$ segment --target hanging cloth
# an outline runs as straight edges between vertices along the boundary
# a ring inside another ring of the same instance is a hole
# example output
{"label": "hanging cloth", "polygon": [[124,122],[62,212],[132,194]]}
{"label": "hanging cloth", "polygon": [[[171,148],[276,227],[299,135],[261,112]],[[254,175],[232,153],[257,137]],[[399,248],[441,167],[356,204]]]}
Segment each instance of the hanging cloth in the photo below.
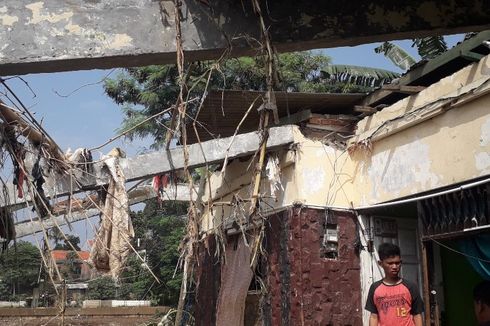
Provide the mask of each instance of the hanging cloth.
{"label": "hanging cloth", "polygon": [[465,254],[467,259],[472,267],[483,279],[490,280],[490,234],[481,234],[479,235],[475,235],[470,238],[462,239],[458,241],[458,246],[461,252]]}
{"label": "hanging cloth", "polygon": [[251,256],[251,252],[250,247],[246,245],[241,235],[240,235],[234,244],[232,240],[226,245],[225,260],[221,270],[221,286],[219,291],[216,324],[218,326],[244,325],[245,315],[245,305],[249,287],[253,277],[253,272],[250,266]]}
{"label": "hanging cloth", "polygon": [[105,160],[105,165],[109,170],[110,178],[103,210],[101,224],[97,232],[95,242],[90,254],[90,259],[98,271],[110,273],[115,280],[117,280],[123,268],[131,249],[130,242],[134,235],[134,231],[129,214],[129,201],[125,186],[125,178],[122,169],[119,165],[119,157],[112,157]]}

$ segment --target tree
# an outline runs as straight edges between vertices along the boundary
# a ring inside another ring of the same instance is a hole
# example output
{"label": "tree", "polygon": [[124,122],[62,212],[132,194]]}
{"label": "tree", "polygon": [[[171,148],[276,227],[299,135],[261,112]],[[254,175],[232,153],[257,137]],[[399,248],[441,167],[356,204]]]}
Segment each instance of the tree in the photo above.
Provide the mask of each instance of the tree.
{"label": "tree", "polygon": [[116,293],[117,287],[112,277],[108,276],[102,276],[104,277],[97,278],[93,280],[89,281],[89,283],[87,295],[89,299],[96,300],[107,300],[116,298]]}
{"label": "tree", "polygon": [[[149,201],[142,212],[132,213],[132,220],[135,231],[134,247],[138,250],[136,243],[139,237],[141,246],[139,249],[142,255],[147,257],[144,263],[133,254],[129,259],[125,270],[121,276],[121,296],[127,299],[149,299],[158,304],[171,306],[177,304],[182,277],[180,272],[174,275],[179,258],[179,245],[184,233],[186,220],[181,216],[187,214],[187,204],[172,202],[164,202],[161,207],[156,201]],[[146,266],[148,266],[162,283],[157,284]]]}
{"label": "tree", "polygon": [[53,240],[55,244],[54,249],[57,250],[61,249],[61,245],[60,242],[64,240],[63,234],[57,227],[53,227],[48,233],[48,237],[52,240]]}
{"label": "tree", "polygon": [[[447,44],[443,36],[431,36],[422,38],[414,39],[412,41],[412,47],[416,47],[421,58],[425,60],[429,60],[447,51]],[[403,49],[399,46],[392,42],[387,41],[375,49],[375,53],[382,53],[399,68],[406,71],[414,64],[416,63],[416,60]]]}
{"label": "tree", "polygon": [[79,246],[80,242],[80,238],[79,237],[74,235],[68,234],[67,236],[66,234],[66,239],[62,240],[64,241],[64,243],[61,248],[63,250],[68,250],[73,251],[74,248],[76,251],[80,251],[81,250]]}
{"label": "tree", "polygon": [[[17,295],[25,295],[30,294],[31,289],[37,282],[41,264],[41,258],[38,248],[28,242],[20,241],[15,244],[11,245],[6,252],[3,252],[0,256],[0,294],[3,300],[8,300]],[[8,293],[8,297],[4,296]]]}

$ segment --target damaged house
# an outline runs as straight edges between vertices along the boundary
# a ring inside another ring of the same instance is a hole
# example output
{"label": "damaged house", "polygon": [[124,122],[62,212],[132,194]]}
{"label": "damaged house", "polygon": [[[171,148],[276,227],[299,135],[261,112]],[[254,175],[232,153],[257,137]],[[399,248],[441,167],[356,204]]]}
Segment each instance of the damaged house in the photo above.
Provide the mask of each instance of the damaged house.
{"label": "damaged house", "polygon": [[[165,194],[170,200],[190,200],[188,236],[183,243],[185,250],[184,277],[178,314],[182,314],[186,295],[192,298],[194,319],[198,325],[366,325],[368,315],[363,309],[369,286],[381,277],[375,248],[384,241],[400,245],[404,262],[402,276],[417,283],[425,300],[425,325],[466,325],[472,315],[472,287],[483,278],[489,278],[490,168],[490,51],[483,42],[490,40],[490,34],[484,31],[435,59],[415,65],[397,81],[368,94],[310,94],[274,92],[274,45],[279,52],[352,45],[405,37],[415,37],[488,28],[490,11],[482,0],[443,3],[430,1],[394,3],[382,1],[339,3],[304,1],[261,2],[197,1],[88,1],[66,6],[53,1],[37,2],[7,0],[1,9],[0,75],[142,65],[177,61],[179,80],[184,81],[184,52],[190,61],[253,53],[251,42],[259,41],[262,54],[267,60],[267,92],[239,91],[209,92],[199,113],[200,126],[207,128],[197,139],[189,130],[183,146],[127,158],[119,152],[99,162],[83,160],[69,163],[53,145],[48,150],[59,164],[57,178],[37,173],[37,186],[23,196],[12,195],[27,185],[8,190],[12,196],[0,198],[2,206],[37,205],[38,218],[13,225],[9,218],[0,236],[9,240],[103,212],[105,219],[98,233],[99,250],[92,251],[92,263],[117,277],[130,250],[130,239],[134,233],[128,214],[128,206],[163,194],[144,183],[126,192],[125,183],[158,177],[177,170],[187,171],[189,184],[172,186]],[[177,102],[172,108],[171,133],[185,130],[185,91],[182,82]],[[77,197],[80,210],[72,210],[75,193],[99,190],[109,184],[106,198]],[[204,178],[195,186],[188,169],[207,167]],[[30,166],[17,168],[18,172],[40,171],[41,148]],[[62,196],[69,197],[66,207],[48,201]],[[1,102],[2,120],[10,125],[8,110]],[[33,138],[32,130],[19,125],[26,138]],[[92,170],[72,172],[78,164]],[[35,143],[43,145],[46,140],[42,132]],[[208,132],[219,138],[205,138]]]}
{"label": "damaged house", "polygon": [[[265,170],[258,194],[259,211],[249,219],[253,195],[253,171],[260,157],[250,156],[232,160],[209,177],[198,200],[204,212],[199,227],[203,241],[199,244],[196,278],[195,317],[198,325],[367,325],[368,315],[363,309],[369,286],[382,277],[375,248],[382,242],[397,243],[401,248],[403,259],[402,276],[419,285],[426,307],[426,324],[463,325],[472,317],[472,288],[483,278],[489,278],[490,216],[490,109],[490,58],[488,49],[482,43],[490,34],[482,33],[432,60],[415,66],[395,83],[383,87],[366,96],[355,94],[309,94],[275,93],[280,125],[270,128]],[[224,91],[210,94],[206,99],[200,118],[210,131],[223,137],[231,137],[245,111],[259,94],[255,92]],[[249,116],[241,124],[240,132],[253,130],[258,117]],[[222,109],[227,119],[219,119]]]}
{"label": "damaged house", "polygon": [[[208,94],[201,109],[198,128],[206,126],[199,139],[188,132],[187,154],[179,147],[127,158],[117,153],[91,166],[90,173],[80,171],[44,185],[47,194],[67,195],[74,191],[86,191],[111,182],[124,201],[106,202],[115,196],[107,196],[104,206],[115,210],[104,215],[122,217],[128,206],[158,196],[163,200],[191,201],[197,214],[189,216],[191,231],[196,238],[187,237],[184,246],[191,244],[192,263],[183,266],[187,276],[191,275],[182,288],[182,296],[194,301],[194,317],[197,325],[366,325],[369,316],[363,309],[370,284],[381,278],[376,249],[381,242],[397,243],[401,247],[403,258],[402,276],[418,284],[424,299],[427,325],[462,325],[472,316],[472,289],[483,277],[488,279],[490,204],[488,177],[490,170],[490,109],[490,50],[482,43],[490,39],[490,32],[482,32],[432,60],[418,64],[396,81],[369,94],[313,94],[274,92],[274,105],[266,108],[256,98],[272,99],[270,93],[250,91],[215,91]],[[70,203],[74,214],[67,214],[66,202],[54,203],[51,218],[22,222],[15,225],[15,236],[19,237],[101,213],[89,196]],[[172,185],[159,194],[151,185],[143,183],[124,193],[122,183],[168,174],[172,171],[203,166],[209,171],[194,188],[184,184]],[[121,225],[128,235],[102,231],[101,241],[121,247],[117,261],[99,251],[97,262],[106,270],[117,271],[128,251],[125,246],[131,233],[131,223],[124,218]],[[270,109],[276,123],[260,132],[255,131],[262,114],[255,109]],[[12,195],[3,204],[13,207],[21,202]],[[217,139],[206,138],[208,134],[219,135]]]}

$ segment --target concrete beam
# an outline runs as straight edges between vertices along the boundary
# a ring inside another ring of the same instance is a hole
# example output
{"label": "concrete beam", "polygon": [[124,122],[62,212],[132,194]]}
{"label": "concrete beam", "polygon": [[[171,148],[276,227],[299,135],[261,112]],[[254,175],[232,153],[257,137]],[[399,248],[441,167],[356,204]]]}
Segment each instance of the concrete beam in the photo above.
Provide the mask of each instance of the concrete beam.
{"label": "concrete beam", "polygon": [[[46,218],[41,221],[37,218],[32,221],[25,221],[15,224],[16,238],[21,238],[35,233],[42,232],[43,228],[47,230],[53,228],[57,224],[61,226],[90,218],[99,215],[100,211],[95,208],[85,210],[72,212],[71,215],[65,214]],[[184,184],[180,184],[176,186],[170,186],[166,189],[161,199],[164,201],[188,201],[191,199],[189,186]],[[131,205],[137,204],[156,197],[157,195],[152,186],[140,186],[128,193],[130,206]],[[194,201],[197,197],[197,193],[194,192],[192,198]]]}
{"label": "concrete beam", "polygon": [[[101,68],[136,66],[175,62],[175,41],[174,10],[172,1],[128,0],[46,1],[24,0],[4,0],[0,6],[0,76],[5,75]],[[269,1],[261,0],[270,33],[278,51],[293,51],[327,47],[350,46],[378,41],[483,30],[490,28],[490,8],[485,0],[452,1],[438,0],[392,1],[387,0],[307,1]],[[182,19],[183,46],[188,60],[198,60],[218,58],[224,50],[233,44],[233,56],[253,54],[250,44],[257,45],[253,39],[261,40],[257,20],[249,1],[216,0],[212,1],[183,0]]]}
{"label": "concrete beam", "polygon": [[[235,137],[228,137],[220,139],[216,139],[190,145],[188,147],[189,158],[187,163],[189,168],[195,168],[204,166],[210,164],[222,162],[227,157],[230,159],[246,156],[253,154],[258,150],[261,142],[261,135],[257,132],[249,132],[251,133],[240,134]],[[184,156],[183,147],[177,147],[167,151],[160,151],[141,155],[131,158],[122,158],[118,160],[128,182],[151,178],[151,177],[184,168]],[[57,181],[56,192],[59,195],[68,195],[72,189],[76,192],[91,190],[97,187],[108,183],[108,175],[102,162],[94,164],[94,171],[93,175],[87,175],[78,182],[80,183],[70,185],[71,180],[69,176],[65,176]],[[285,146],[294,142],[294,132],[299,127],[291,125],[270,128],[267,146],[268,150],[280,147]],[[54,192],[54,189],[47,189],[47,193]]]}

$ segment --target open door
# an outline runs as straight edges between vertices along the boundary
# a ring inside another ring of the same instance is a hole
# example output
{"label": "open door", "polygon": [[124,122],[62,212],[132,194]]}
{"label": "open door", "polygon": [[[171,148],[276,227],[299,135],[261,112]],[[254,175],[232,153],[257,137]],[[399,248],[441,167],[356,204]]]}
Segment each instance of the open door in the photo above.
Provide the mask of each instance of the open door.
{"label": "open door", "polygon": [[[361,237],[363,241],[370,240],[373,242],[373,252],[362,251],[360,256],[361,260],[361,279],[363,306],[364,307],[365,302],[370,285],[383,277],[383,272],[381,268],[378,264],[379,257],[377,253],[377,249],[380,244],[386,242],[396,244],[400,247],[402,258],[401,276],[406,279],[418,285],[420,293],[422,293],[422,277],[420,261],[419,239],[418,234],[418,222],[416,218],[401,218],[374,216],[360,216],[364,231]],[[366,325],[370,314],[365,311],[363,313],[363,323]],[[362,244],[366,247],[367,244]]]}

